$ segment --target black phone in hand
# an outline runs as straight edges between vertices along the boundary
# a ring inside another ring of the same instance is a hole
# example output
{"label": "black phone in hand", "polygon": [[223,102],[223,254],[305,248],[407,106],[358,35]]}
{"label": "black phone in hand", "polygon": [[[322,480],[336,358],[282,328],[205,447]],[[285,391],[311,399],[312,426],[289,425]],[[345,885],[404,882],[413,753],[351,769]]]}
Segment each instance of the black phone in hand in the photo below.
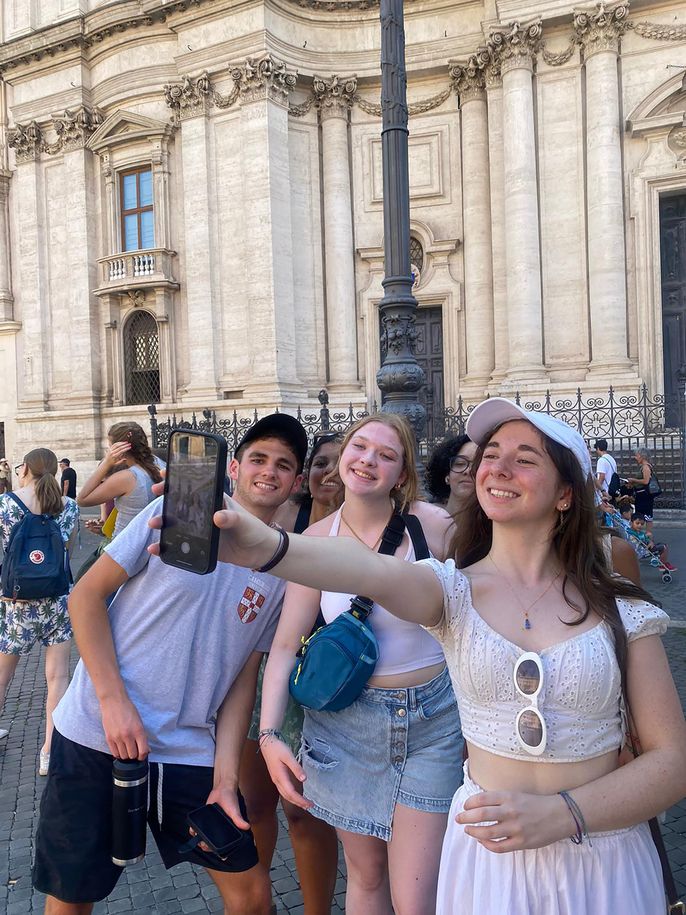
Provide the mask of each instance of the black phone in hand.
{"label": "black phone in hand", "polygon": [[160,559],[167,564],[199,574],[211,573],[216,567],[220,532],[213,522],[213,514],[222,508],[227,459],[227,444],[223,437],[209,433],[175,428],[170,434],[168,449],[163,508],[163,525],[160,537]]}
{"label": "black phone in hand", "polygon": [[249,833],[239,829],[221,807],[214,803],[196,809],[187,814],[187,822],[197,835],[218,857],[225,859],[244,841],[248,839]]}

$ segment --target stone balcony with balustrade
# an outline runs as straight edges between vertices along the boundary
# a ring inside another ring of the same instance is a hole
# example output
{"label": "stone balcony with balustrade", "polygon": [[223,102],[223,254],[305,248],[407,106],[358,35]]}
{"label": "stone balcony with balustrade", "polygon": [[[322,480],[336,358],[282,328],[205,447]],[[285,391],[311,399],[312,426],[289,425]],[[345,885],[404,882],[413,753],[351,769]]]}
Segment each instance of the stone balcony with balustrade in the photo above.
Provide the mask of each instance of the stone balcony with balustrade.
{"label": "stone balcony with balustrade", "polygon": [[101,272],[99,288],[94,291],[101,296],[111,294],[123,293],[137,289],[152,289],[156,288],[179,289],[179,283],[173,278],[172,263],[177,253],[165,248],[153,248],[144,250],[125,252],[98,258]]}

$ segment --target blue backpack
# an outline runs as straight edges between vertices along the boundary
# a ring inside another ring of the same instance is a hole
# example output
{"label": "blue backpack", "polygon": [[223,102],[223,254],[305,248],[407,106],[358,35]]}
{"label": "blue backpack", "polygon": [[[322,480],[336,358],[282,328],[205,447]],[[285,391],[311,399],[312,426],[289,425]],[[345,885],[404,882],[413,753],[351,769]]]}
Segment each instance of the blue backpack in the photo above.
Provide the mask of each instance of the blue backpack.
{"label": "blue backpack", "polygon": [[26,513],[12,529],[2,565],[0,584],[3,597],[13,600],[32,600],[46,598],[57,598],[69,592],[71,580],[69,561],[63,538],[55,518],[49,515],[32,513],[17,496],[11,492],[7,494]]}

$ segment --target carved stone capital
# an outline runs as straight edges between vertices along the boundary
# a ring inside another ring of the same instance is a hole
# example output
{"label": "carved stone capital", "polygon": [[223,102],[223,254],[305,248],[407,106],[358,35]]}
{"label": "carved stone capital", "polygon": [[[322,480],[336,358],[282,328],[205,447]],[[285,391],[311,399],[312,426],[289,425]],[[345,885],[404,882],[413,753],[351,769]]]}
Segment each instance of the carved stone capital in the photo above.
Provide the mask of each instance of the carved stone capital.
{"label": "carved stone capital", "polygon": [[485,83],[487,91],[498,89],[502,87],[502,76],[500,62],[496,60],[490,62],[485,69]]}
{"label": "carved stone capital", "polygon": [[476,55],[472,55],[465,64],[453,64],[449,66],[449,73],[453,89],[459,96],[462,105],[474,100],[483,99],[485,95],[485,72]]}
{"label": "carved stone capital", "polygon": [[44,145],[42,132],[35,120],[26,125],[18,124],[8,131],[8,145],[15,150],[17,164],[38,160]]}
{"label": "carved stone capital", "polygon": [[541,19],[532,22],[523,24],[514,21],[507,29],[497,29],[491,32],[486,46],[490,54],[491,60],[499,62],[502,75],[513,69],[524,68],[533,71],[534,59],[540,48],[542,39],[542,28]]}
{"label": "carved stone capital", "polygon": [[169,84],[164,86],[165,99],[167,104],[179,120],[184,120],[208,114],[212,99],[212,91],[208,72],[203,72],[200,76],[193,78],[187,75],[183,76],[180,84]]}
{"label": "carved stone capital", "polygon": [[74,110],[66,109],[63,116],[53,116],[53,126],[57,135],[57,140],[47,151],[56,152],[60,150],[68,151],[84,147],[89,137],[103,121],[103,114],[97,109],[92,109],[82,106]]}
{"label": "carved stone capital", "polygon": [[629,2],[620,2],[613,5],[609,5],[601,0],[592,10],[575,10],[573,22],[578,39],[584,50],[584,55],[586,59],[596,53],[607,51],[618,53],[620,39],[626,30],[628,24]]}
{"label": "carved stone capital", "polygon": [[238,88],[241,102],[249,102],[269,99],[287,105],[289,93],[293,90],[296,84],[297,73],[287,69],[286,64],[269,53],[260,58],[248,58],[244,63],[233,66],[230,71],[232,77]]}
{"label": "carved stone capital", "polygon": [[315,76],[313,82],[313,88],[315,99],[315,104],[322,120],[331,117],[343,118],[347,121],[350,110],[353,104],[357,88],[357,82],[356,77],[340,78],[335,74],[329,79]]}

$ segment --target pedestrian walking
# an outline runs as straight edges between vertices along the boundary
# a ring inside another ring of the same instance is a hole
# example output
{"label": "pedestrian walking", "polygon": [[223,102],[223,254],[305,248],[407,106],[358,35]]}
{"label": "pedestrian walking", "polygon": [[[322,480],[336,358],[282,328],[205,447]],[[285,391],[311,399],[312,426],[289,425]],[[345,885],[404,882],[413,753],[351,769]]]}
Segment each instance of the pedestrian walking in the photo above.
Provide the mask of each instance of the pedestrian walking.
{"label": "pedestrian walking", "polygon": [[656,496],[654,484],[650,482],[655,479],[652,465],[650,452],[646,449],[641,448],[634,451],[634,458],[639,467],[640,475],[628,478],[626,482],[632,489],[634,496],[634,512],[643,516],[646,522],[646,532],[652,539],[652,533],[654,502]]}
{"label": "pedestrian walking", "polygon": [[3,457],[0,461],[0,495],[11,490],[11,469],[8,461]]}
{"label": "pedestrian walking", "polygon": [[[68,585],[62,594],[20,601],[0,595],[0,710],[3,706],[8,688],[20,658],[28,653],[37,642],[45,646],[45,675],[47,686],[44,739],[39,756],[39,775],[47,775],[53,730],[53,712],[67,688],[72,631],[67,609]],[[74,500],[61,494],[56,478],[58,465],[56,455],[48,449],[40,448],[28,452],[18,467],[19,488],[13,493],[0,495],[0,535],[5,553],[4,562],[9,560],[8,549],[11,535],[28,514],[46,515],[54,519],[65,544],[70,548],[78,521],[78,507]],[[30,557],[38,572],[44,560],[35,550]],[[8,730],[0,727],[0,738],[7,737]]]}
{"label": "pedestrian walking", "polygon": [[62,494],[72,499],[76,499],[77,481],[77,475],[75,470],[71,466],[71,461],[67,458],[62,458],[59,463],[61,474],[60,482]]}

